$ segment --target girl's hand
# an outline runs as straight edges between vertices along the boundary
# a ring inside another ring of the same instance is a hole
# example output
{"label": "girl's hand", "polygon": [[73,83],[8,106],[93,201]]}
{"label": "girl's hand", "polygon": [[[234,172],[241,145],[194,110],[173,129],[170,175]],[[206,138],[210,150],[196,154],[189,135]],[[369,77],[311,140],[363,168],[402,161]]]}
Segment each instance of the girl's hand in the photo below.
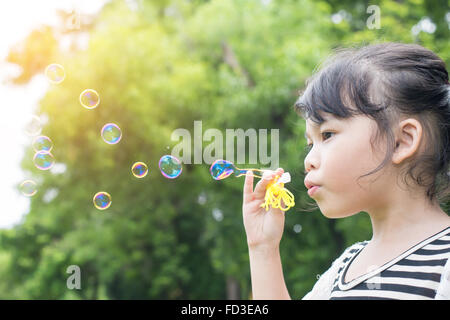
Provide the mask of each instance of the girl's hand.
{"label": "girl's hand", "polygon": [[280,241],[283,233],[285,216],[283,211],[279,209],[275,209],[270,207],[268,211],[261,207],[264,201],[267,185],[274,179],[276,175],[280,176],[285,172],[280,168],[275,171],[268,171],[264,172],[263,177],[257,184],[253,191],[253,175],[251,171],[247,172],[243,190],[243,220],[247,238],[247,242],[250,249],[265,248],[274,248],[278,247]]}

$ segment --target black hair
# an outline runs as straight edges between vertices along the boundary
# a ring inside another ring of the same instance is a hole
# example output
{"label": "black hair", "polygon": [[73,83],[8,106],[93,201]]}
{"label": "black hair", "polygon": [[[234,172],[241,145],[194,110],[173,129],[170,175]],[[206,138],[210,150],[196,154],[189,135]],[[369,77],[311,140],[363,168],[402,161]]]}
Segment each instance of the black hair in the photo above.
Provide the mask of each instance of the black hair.
{"label": "black hair", "polygon": [[297,114],[320,125],[324,120],[323,113],[331,114],[338,118],[347,118],[363,114],[375,120],[378,127],[376,139],[386,138],[388,147],[384,160],[377,168],[361,177],[367,176],[380,170],[390,161],[396,146],[395,137],[392,128],[402,116],[413,116],[422,124],[426,143],[424,152],[416,154],[409,162],[403,177],[406,184],[408,175],[419,186],[424,187],[426,196],[431,203],[447,200],[450,195],[449,185],[450,181],[449,168],[450,150],[449,146],[450,134],[450,92],[449,77],[444,61],[431,51],[419,45],[387,42],[356,48],[337,49],[334,55],[325,61],[321,69],[306,81],[306,88],[298,99],[294,106]]}

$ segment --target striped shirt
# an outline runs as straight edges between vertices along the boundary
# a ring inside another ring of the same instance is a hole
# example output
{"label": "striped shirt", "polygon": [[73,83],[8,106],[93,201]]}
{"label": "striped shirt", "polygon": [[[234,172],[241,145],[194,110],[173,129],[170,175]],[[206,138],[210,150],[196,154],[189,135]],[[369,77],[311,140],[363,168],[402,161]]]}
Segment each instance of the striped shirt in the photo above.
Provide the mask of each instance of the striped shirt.
{"label": "striped shirt", "polygon": [[303,299],[328,299],[335,300],[354,299],[375,300],[398,299],[402,300],[443,299],[450,299],[450,281],[449,277],[450,263],[450,226],[434,235],[420,242],[395,258],[381,266],[374,266],[368,269],[367,273],[348,282],[344,280],[347,271],[350,265],[366,245],[368,241],[357,243],[348,248],[344,252],[320,278],[313,288]]}
{"label": "striped shirt", "polygon": [[339,268],[338,273],[334,281],[330,299],[334,300],[347,299],[400,299],[405,300],[430,299],[434,299],[438,288],[445,265],[450,256],[450,228],[447,228],[442,231],[422,241],[389,262],[380,267],[374,267],[366,274],[346,283],[344,279],[347,271],[352,262],[369,241],[361,242],[351,249],[343,260],[343,265]]}

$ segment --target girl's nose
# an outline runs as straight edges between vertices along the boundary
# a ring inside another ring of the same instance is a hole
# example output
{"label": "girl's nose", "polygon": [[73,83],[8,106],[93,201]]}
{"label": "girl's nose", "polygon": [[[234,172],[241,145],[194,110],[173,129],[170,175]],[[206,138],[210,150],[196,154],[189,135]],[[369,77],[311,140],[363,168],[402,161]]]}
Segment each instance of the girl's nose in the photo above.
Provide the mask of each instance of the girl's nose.
{"label": "girl's nose", "polygon": [[314,168],[315,169],[317,169],[317,160],[318,162],[317,156],[317,152],[314,152],[312,149],[306,156],[304,160],[304,162],[305,174],[309,172]]}
{"label": "girl's nose", "polygon": [[306,174],[307,174],[311,171],[311,167],[309,166],[307,167],[306,168],[304,172]]}

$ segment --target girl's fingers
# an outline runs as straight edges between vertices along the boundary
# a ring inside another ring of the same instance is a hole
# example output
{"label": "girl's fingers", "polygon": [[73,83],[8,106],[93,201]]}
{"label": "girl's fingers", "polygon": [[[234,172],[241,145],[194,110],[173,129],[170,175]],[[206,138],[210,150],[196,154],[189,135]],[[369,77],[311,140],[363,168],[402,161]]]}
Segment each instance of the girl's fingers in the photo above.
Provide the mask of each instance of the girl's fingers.
{"label": "girl's fingers", "polygon": [[264,198],[266,192],[266,188],[267,186],[275,177],[277,175],[281,176],[281,175],[284,171],[283,169],[279,168],[275,171],[268,171],[264,172],[262,179],[258,182],[255,188],[254,193],[255,198]]}
{"label": "girl's fingers", "polygon": [[248,203],[251,199],[251,198],[253,191],[253,181],[254,179],[252,171],[250,170],[251,171],[247,171],[245,178],[244,186],[243,191],[243,197],[244,203]]}

